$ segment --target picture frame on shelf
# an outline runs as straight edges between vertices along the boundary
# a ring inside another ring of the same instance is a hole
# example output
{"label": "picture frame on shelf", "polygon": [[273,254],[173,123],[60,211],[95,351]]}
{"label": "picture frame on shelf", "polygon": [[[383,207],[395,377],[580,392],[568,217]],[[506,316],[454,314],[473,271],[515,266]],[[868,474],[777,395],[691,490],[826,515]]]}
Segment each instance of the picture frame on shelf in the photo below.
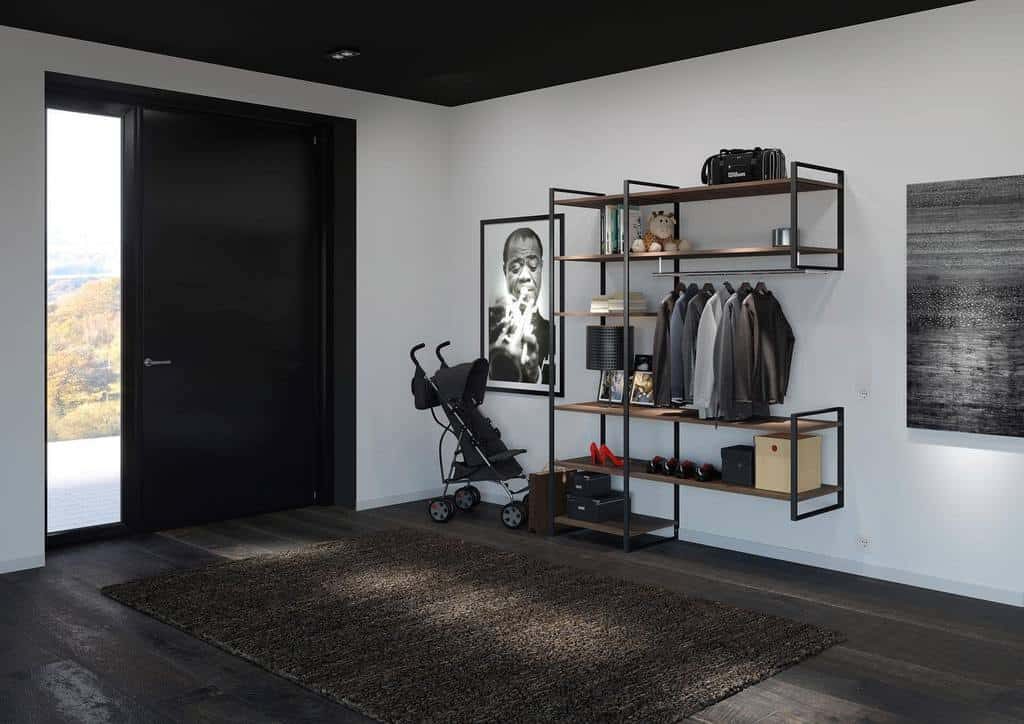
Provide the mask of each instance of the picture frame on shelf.
{"label": "picture frame on shelf", "polygon": [[620,370],[603,370],[601,374],[598,389],[598,401],[609,403],[622,403],[623,399],[624,379],[624,371]]}
{"label": "picture frame on shelf", "polygon": [[[548,396],[552,378],[556,397],[564,396],[565,366],[562,352],[565,348],[565,329],[556,315],[564,311],[564,265],[557,264],[557,280],[549,279],[551,255],[564,255],[564,214],[555,215],[554,240],[549,239],[549,215],[542,215],[487,219],[480,221],[480,356],[490,361],[486,390]],[[557,294],[555,301],[556,319],[550,319],[550,294]],[[555,344],[549,356],[551,324],[555,331]]]}
{"label": "picture frame on shelf", "polygon": [[634,371],[642,371],[653,372],[653,355],[647,354],[635,354],[633,368]]}
{"label": "picture frame on shelf", "polygon": [[649,371],[641,371],[637,370],[632,376],[632,382],[630,390],[630,400],[631,404],[646,406],[655,406],[654,393],[654,385],[653,372]]}

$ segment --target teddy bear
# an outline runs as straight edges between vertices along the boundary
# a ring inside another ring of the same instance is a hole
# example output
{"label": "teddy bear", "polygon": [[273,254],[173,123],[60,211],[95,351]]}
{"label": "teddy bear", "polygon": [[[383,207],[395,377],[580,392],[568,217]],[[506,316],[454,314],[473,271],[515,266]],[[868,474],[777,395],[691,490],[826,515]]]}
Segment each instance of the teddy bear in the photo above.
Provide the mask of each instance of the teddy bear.
{"label": "teddy bear", "polygon": [[642,238],[635,239],[630,249],[635,252],[649,252],[666,251],[670,252],[688,250],[693,246],[688,241],[675,239],[674,234],[676,220],[674,212],[654,211],[648,219],[647,230]]}

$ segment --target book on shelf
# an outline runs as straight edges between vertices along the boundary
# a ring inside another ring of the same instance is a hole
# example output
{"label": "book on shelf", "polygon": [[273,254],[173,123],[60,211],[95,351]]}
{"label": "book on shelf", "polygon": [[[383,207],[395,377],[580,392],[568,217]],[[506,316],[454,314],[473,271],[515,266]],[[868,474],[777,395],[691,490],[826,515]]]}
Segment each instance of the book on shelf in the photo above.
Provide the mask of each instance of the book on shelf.
{"label": "book on shelf", "polygon": [[614,205],[608,205],[604,208],[601,250],[601,254],[617,254],[622,253],[624,246],[631,244],[633,240],[643,236],[642,219],[639,207],[631,207],[628,216],[628,233],[624,233],[625,217],[622,206]]}
{"label": "book on shelf", "polygon": [[[622,314],[625,307],[625,301],[623,295],[619,294],[603,295],[592,298],[590,313],[605,314]],[[630,297],[629,308],[630,312],[647,312],[647,301],[643,294],[638,292],[631,292]]]}

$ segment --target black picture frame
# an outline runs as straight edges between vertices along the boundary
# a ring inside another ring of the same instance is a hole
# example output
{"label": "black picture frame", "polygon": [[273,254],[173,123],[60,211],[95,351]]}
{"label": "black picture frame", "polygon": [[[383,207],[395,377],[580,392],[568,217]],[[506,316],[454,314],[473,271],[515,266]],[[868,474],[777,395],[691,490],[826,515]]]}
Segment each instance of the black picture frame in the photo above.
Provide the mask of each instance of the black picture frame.
{"label": "black picture frame", "polygon": [[[490,301],[487,297],[488,227],[522,224],[534,227],[541,239],[547,237],[549,216],[545,214],[491,219],[481,219],[480,224],[480,305],[479,325],[480,333],[480,356],[489,360],[488,319]],[[564,264],[558,264],[558,278],[553,291],[557,292],[557,308],[556,319],[547,321],[555,325],[556,343],[551,355],[555,370],[555,397],[564,397],[565,377],[565,334],[564,317],[557,316],[565,309],[564,283],[565,277]],[[550,385],[545,380],[534,383],[514,383],[518,386],[491,379],[489,372],[487,391],[494,392],[534,395],[548,397]],[[556,256],[565,255],[565,214],[555,214],[555,225],[557,240]],[[539,303],[537,311],[546,311],[547,303]],[[546,243],[545,254],[551,254],[552,243]],[[547,270],[549,260],[545,258],[540,266]]]}
{"label": "black picture frame", "polygon": [[[637,371],[631,376],[630,393],[630,404],[642,406],[654,406],[655,404],[653,389],[653,371]],[[637,393],[641,388],[646,389],[650,389],[650,392],[642,395]],[[646,380],[650,384],[641,386],[637,383],[642,379]]]}

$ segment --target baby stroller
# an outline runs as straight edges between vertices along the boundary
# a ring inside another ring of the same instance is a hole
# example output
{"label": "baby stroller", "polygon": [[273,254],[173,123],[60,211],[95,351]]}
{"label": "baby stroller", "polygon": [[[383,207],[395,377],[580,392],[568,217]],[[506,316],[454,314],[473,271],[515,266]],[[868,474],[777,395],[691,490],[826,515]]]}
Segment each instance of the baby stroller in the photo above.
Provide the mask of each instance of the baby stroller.
{"label": "baby stroller", "polygon": [[[502,441],[500,432],[478,409],[484,397],[489,367],[488,359],[479,358],[472,362],[449,366],[440,351],[451,342],[447,341],[437,346],[435,353],[442,365],[431,379],[417,360],[416,353],[427,345],[421,343],[412,348],[409,354],[416,369],[411,384],[416,409],[429,409],[436,423],[443,428],[438,447],[438,457],[443,489],[443,496],[429,500],[428,512],[432,520],[439,523],[448,522],[458,510],[469,512],[481,502],[480,492],[472,483],[490,480],[500,485],[510,499],[501,512],[501,520],[506,527],[513,529],[521,527],[527,518],[528,493],[520,502],[514,497],[528,490],[528,486],[513,491],[507,481],[526,478],[515,457],[527,451],[523,449],[508,449]],[[446,476],[443,455],[443,442],[449,433],[456,438],[457,444]],[[439,419],[435,411],[438,406],[445,412],[448,422]],[[449,486],[461,484],[452,496],[448,492]]]}

